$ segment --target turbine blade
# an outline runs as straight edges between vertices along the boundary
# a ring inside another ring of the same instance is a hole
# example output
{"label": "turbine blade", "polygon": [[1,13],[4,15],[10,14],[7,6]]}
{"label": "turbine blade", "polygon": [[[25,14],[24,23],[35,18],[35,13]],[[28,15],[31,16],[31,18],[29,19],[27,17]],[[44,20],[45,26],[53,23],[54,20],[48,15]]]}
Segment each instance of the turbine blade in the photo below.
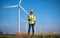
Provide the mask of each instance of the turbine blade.
{"label": "turbine blade", "polygon": [[14,5],[12,6],[8,6],[4,8],[13,8],[18,7],[18,5]]}
{"label": "turbine blade", "polygon": [[22,0],[20,0],[19,2],[19,6],[21,4]]}
{"label": "turbine blade", "polygon": [[19,20],[23,20],[21,21],[26,22],[25,20],[21,19]]}
{"label": "turbine blade", "polygon": [[19,7],[28,15],[27,11],[21,6]]}

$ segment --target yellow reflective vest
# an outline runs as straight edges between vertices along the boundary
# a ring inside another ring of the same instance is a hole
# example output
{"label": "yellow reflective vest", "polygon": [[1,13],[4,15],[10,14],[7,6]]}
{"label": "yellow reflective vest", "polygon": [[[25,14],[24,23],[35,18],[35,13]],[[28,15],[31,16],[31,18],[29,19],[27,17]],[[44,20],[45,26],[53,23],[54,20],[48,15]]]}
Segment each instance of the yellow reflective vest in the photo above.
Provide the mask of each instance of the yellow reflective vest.
{"label": "yellow reflective vest", "polygon": [[28,19],[29,24],[34,24],[35,22],[35,17],[32,13],[32,15],[29,15],[28,17],[29,21]]}

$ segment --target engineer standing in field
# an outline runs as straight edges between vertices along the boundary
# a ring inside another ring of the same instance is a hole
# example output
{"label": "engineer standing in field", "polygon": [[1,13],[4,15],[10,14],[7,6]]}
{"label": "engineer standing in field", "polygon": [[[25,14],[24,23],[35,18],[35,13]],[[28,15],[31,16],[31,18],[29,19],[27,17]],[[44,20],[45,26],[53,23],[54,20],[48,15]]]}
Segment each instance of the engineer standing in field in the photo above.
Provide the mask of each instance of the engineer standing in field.
{"label": "engineer standing in field", "polygon": [[36,22],[36,21],[35,17],[33,13],[34,13],[33,10],[30,10],[30,14],[28,16],[28,21],[29,25],[28,32],[28,37],[30,33],[30,29],[32,28],[32,35],[34,35],[34,26]]}

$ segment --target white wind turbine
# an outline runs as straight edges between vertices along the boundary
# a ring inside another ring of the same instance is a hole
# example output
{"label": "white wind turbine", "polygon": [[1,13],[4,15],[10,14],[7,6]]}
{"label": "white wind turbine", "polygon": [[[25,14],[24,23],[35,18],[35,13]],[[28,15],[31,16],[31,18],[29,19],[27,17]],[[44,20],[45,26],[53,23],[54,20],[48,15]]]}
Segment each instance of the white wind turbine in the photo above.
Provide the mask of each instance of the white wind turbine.
{"label": "white wind turbine", "polygon": [[26,32],[28,32],[28,21],[22,19],[20,20],[26,23]]}
{"label": "white wind turbine", "polygon": [[21,9],[28,15],[26,10],[21,6],[21,1],[23,0],[20,0],[18,4],[19,5],[8,6],[4,8],[11,8],[18,7],[18,32],[20,32],[20,9]]}

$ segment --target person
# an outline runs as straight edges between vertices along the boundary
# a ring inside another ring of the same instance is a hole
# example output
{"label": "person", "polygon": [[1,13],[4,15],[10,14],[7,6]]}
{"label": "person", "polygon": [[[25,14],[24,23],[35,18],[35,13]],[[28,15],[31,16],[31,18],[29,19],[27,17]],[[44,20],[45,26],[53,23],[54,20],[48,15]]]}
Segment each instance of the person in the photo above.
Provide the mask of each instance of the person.
{"label": "person", "polygon": [[29,26],[28,31],[28,35],[29,37],[31,26],[32,28],[32,35],[34,35],[34,26],[36,22],[35,15],[34,17],[33,10],[30,10],[30,14],[28,16],[28,20]]}

